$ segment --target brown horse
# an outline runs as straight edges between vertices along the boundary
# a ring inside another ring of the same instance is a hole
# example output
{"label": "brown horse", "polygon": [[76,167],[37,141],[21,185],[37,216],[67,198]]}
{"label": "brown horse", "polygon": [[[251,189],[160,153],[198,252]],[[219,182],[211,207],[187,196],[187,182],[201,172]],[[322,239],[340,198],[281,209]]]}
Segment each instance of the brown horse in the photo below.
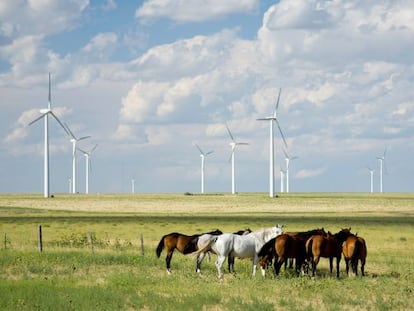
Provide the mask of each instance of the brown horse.
{"label": "brown horse", "polygon": [[[187,235],[176,232],[172,232],[163,236],[160,241],[156,249],[157,258],[159,258],[163,249],[165,248],[167,252],[166,259],[166,265],[167,273],[171,274],[171,269],[170,265],[172,256],[175,249],[176,249],[180,252],[185,255],[197,251],[196,244],[190,243],[196,238],[203,234]],[[219,235],[223,232],[217,229],[207,233],[214,235]]]}
{"label": "brown horse", "polygon": [[259,253],[259,263],[262,269],[262,275],[265,276],[265,269],[274,257],[275,258],[274,265],[274,270],[275,276],[279,274],[282,264],[287,262],[288,259],[296,259],[295,270],[299,276],[301,269],[305,263],[306,255],[305,243],[310,236],[317,235],[324,235],[326,234],[323,228],[321,229],[316,229],[304,232],[294,232],[282,234],[271,240],[264,245]]}
{"label": "brown horse", "polygon": [[335,234],[331,234],[329,231],[327,236],[319,235],[313,235],[307,240],[306,245],[307,256],[311,263],[312,269],[312,276],[315,276],[316,267],[319,263],[320,257],[329,258],[330,268],[331,275],[333,271],[333,258],[336,258],[336,274],[339,279],[339,264],[341,259],[342,247],[342,243],[352,234],[350,231],[351,228],[342,229],[342,230]]}
{"label": "brown horse", "polygon": [[342,251],[346,265],[346,271],[349,276],[349,262],[351,262],[351,267],[354,274],[358,276],[358,260],[362,261],[361,262],[361,270],[362,276],[366,276],[364,270],[367,254],[367,249],[365,240],[363,238],[356,235],[351,235],[344,242],[342,247]]}

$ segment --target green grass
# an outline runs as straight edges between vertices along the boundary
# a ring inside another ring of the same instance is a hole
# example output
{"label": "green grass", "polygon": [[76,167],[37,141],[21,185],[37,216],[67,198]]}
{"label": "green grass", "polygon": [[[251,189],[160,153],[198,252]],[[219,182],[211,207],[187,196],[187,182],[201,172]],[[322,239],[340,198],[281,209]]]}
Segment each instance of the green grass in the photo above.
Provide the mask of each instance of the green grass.
{"label": "green grass", "polygon": [[[0,310],[49,310],[250,310],[345,310],[352,309],[375,310],[405,310],[414,305],[413,293],[414,289],[414,194],[365,195],[361,194],[288,194],[276,199],[267,198],[265,194],[242,194],[235,196],[222,194],[185,196],[177,194],[167,195],[107,195],[79,196],[57,195],[52,199],[45,200],[38,195],[0,195],[0,294]],[[316,278],[304,277],[296,278],[291,271],[283,271],[277,279],[269,271],[264,279],[261,275],[251,276],[251,262],[247,260],[236,260],[236,275],[225,273],[224,281],[219,282],[214,264],[215,254],[211,263],[204,260],[201,275],[196,275],[194,257],[175,253],[172,260],[173,275],[167,275],[165,271],[165,252],[159,260],[155,255],[155,247],[163,234],[174,231],[189,233],[203,232],[218,228],[224,231],[232,231],[248,227],[255,229],[283,223],[288,231],[305,230],[322,226],[334,232],[349,226],[368,241],[367,277],[346,277],[342,260],[340,280],[329,275],[327,259],[321,259]],[[37,250],[37,231],[39,224],[43,227],[44,250],[41,254]],[[94,252],[92,254],[87,232],[93,232]],[[140,234],[144,237],[144,256],[141,255]],[[5,232],[7,242],[2,241]]]}

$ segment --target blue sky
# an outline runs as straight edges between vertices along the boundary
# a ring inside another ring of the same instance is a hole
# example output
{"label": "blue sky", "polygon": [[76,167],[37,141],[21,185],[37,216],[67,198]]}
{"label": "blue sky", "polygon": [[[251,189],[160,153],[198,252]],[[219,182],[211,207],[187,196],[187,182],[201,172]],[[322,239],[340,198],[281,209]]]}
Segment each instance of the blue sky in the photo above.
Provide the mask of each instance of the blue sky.
{"label": "blue sky", "polygon": [[[276,100],[278,89],[282,88],[278,117],[288,144],[288,153],[299,158],[290,163],[290,192],[368,192],[370,187],[369,167],[374,169],[374,191],[379,189],[379,157],[386,148],[384,192],[410,192],[414,190],[412,157],[414,153],[414,66],[412,54],[414,47],[414,5],[409,1],[334,1],[294,0],[270,1],[244,0],[232,1],[207,0],[90,1],[86,0],[56,1],[10,1],[2,1],[0,11],[0,192],[20,192],[43,193],[43,122],[27,126],[47,104],[48,71],[52,77],[52,107],[61,120],[67,123],[76,136],[92,135],[90,139],[79,142],[79,147],[87,151],[98,144],[91,158],[90,192],[99,193],[131,192],[131,179],[135,179],[135,192],[200,192],[200,158],[195,142],[205,151],[215,150],[205,161],[205,192],[231,192],[230,138],[225,127],[226,123],[237,140],[250,143],[236,149],[236,189],[240,192],[268,192],[268,125],[255,119],[271,115]],[[72,174],[71,144],[65,132],[52,119],[50,137],[51,193],[67,192]],[[276,192],[280,191],[280,169],[286,169],[280,136],[275,134],[275,160]],[[85,191],[85,161],[82,153],[77,154],[77,192]]]}

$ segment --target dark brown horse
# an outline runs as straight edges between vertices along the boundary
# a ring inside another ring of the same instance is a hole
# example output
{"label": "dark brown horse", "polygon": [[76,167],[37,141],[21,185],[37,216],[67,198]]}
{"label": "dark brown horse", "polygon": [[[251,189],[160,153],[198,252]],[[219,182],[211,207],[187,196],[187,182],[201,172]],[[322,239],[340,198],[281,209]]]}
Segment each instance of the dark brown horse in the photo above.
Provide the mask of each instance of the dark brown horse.
{"label": "dark brown horse", "polygon": [[312,269],[312,276],[315,276],[316,268],[319,262],[320,257],[329,258],[330,268],[331,275],[333,271],[333,258],[336,258],[336,274],[339,279],[339,264],[341,259],[342,247],[342,243],[352,234],[350,231],[351,228],[342,229],[342,230],[335,234],[328,232],[327,236],[319,235],[314,235],[309,238],[306,243],[306,249],[308,258],[311,263]]}
{"label": "dark brown horse", "polygon": [[349,263],[351,263],[351,267],[354,274],[358,276],[358,261],[361,260],[361,270],[362,276],[365,276],[365,272],[364,270],[367,254],[367,249],[365,240],[363,238],[356,235],[351,235],[344,242],[342,247],[342,251],[346,265],[346,271],[349,276]]}
{"label": "dark brown horse", "polygon": [[326,234],[323,228],[321,229],[316,229],[304,232],[293,232],[280,235],[266,243],[264,245],[259,253],[259,263],[262,269],[262,274],[265,275],[265,269],[274,257],[274,270],[275,276],[279,274],[281,266],[289,259],[296,259],[295,269],[298,275],[299,275],[301,269],[305,263],[306,257],[306,253],[305,244],[308,238],[314,235],[324,235]]}
{"label": "dark brown horse", "polygon": [[[167,273],[171,274],[171,269],[170,265],[172,256],[175,249],[176,249],[180,252],[185,255],[197,251],[196,243],[190,243],[195,239],[203,234],[187,235],[176,232],[172,232],[163,236],[160,241],[156,249],[157,258],[159,258],[163,249],[165,248],[167,252],[166,259],[166,265]],[[214,235],[219,235],[223,232],[217,229],[207,233]]]}

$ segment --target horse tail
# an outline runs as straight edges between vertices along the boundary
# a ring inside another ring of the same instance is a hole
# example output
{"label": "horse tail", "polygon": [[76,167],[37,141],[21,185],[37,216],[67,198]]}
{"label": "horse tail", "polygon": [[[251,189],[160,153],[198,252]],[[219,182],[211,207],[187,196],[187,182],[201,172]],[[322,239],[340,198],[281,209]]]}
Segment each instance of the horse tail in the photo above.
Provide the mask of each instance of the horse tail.
{"label": "horse tail", "polygon": [[164,247],[164,241],[166,236],[164,235],[161,239],[156,249],[156,253],[158,259],[159,258]]}
{"label": "horse tail", "polygon": [[358,260],[360,257],[362,251],[362,247],[363,247],[362,243],[358,237],[355,241],[355,245],[351,260],[354,261]]}
{"label": "horse tail", "polygon": [[195,252],[193,254],[194,256],[198,256],[199,254],[207,252],[209,250],[210,250],[212,244],[216,242],[219,236],[212,236],[208,241]]}
{"label": "horse tail", "polygon": [[306,256],[308,260],[311,259],[312,259],[313,255],[312,249],[313,245],[313,239],[312,237],[308,239],[305,246]]}

